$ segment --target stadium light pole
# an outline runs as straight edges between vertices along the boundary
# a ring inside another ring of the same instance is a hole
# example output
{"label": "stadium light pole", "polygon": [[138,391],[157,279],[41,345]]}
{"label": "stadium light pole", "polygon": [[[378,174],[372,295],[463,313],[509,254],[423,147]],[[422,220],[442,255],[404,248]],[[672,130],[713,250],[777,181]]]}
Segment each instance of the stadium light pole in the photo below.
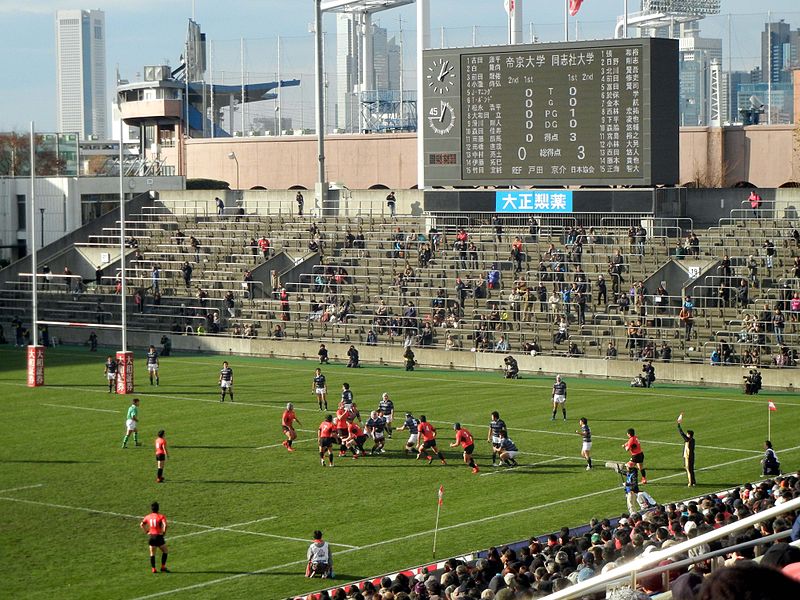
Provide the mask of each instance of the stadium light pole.
{"label": "stadium light pole", "polygon": [[121,284],[120,292],[121,294],[121,352],[127,352],[127,326],[126,293],[125,250],[125,237],[126,233],[125,222],[126,216],[125,205],[123,151],[123,121],[121,111],[121,95],[118,94],[119,120],[119,193],[120,207],[119,211],[120,227],[120,262]]}
{"label": "stadium light pole", "polygon": [[239,163],[238,158],[235,153],[232,151],[227,154],[227,158],[231,160],[235,161],[236,169],[236,190],[239,190],[240,186],[240,178]]}
{"label": "stadium light pole", "polygon": [[320,214],[325,215],[324,211],[327,200],[327,184],[325,180],[325,160],[324,145],[325,125],[324,102],[324,75],[323,52],[322,21],[322,0],[313,0],[314,4],[315,52],[315,96],[318,166],[318,170],[315,195],[320,207]]}

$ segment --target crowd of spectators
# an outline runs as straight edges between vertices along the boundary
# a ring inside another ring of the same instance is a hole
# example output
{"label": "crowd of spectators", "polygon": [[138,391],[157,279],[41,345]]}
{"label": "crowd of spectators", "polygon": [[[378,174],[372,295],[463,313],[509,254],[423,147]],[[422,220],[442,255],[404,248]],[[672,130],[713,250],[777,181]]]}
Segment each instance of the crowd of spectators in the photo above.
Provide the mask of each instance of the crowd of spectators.
{"label": "crowd of spectators", "polygon": [[[454,559],[448,560],[443,571],[411,577],[400,573],[395,579],[384,577],[377,586],[367,581],[360,590],[326,592],[314,597],[318,600],[444,600],[477,599],[515,600],[539,598],[591,578],[655,550],[665,549],[800,496],[800,479],[795,475],[771,479],[757,484],[748,484],[721,495],[708,495],[692,501],[655,506],[646,512],[623,515],[619,520],[593,519],[577,532],[566,528],[542,538],[534,538],[515,550],[508,547],[491,547],[485,556],[470,564]],[[700,545],[683,555],[658,563],[663,567],[691,556],[698,559],[692,565],[668,570],[674,600],[732,600],[743,597],[774,600],[800,596],[800,550],[781,542],[740,549],[712,558],[702,558],[703,554],[785,531],[791,531],[791,541],[800,540],[800,520],[787,514],[717,541]],[[664,590],[661,575],[639,578],[637,589],[625,588],[584,596],[589,599],[642,600]],[[735,587],[726,589],[726,582],[736,582]],[[753,560],[761,556],[759,565]]]}

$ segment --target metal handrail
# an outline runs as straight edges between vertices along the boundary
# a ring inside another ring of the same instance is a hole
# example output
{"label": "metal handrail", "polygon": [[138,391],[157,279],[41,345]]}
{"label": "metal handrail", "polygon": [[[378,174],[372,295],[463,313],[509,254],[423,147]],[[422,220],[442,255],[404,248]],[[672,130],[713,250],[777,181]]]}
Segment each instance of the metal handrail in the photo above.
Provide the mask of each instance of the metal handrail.
{"label": "metal handrail", "polygon": [[728,536],[733,533],[749,528],[761,522],[770,520],[785,513],[800,509],[800,498],[796,498],[712,531],[699,535],[695,538],[679,543],[667,549],[658,550],[638,557],[631,562],[603,573],[565,589],[546,596],[550,600],[566,600],[577,599],[594,592],[604,590],[608,584],[620,583],[629,578],[634,586],[639,576],[651,565],[657,565],[660,561],[680,555],[691,549]]}

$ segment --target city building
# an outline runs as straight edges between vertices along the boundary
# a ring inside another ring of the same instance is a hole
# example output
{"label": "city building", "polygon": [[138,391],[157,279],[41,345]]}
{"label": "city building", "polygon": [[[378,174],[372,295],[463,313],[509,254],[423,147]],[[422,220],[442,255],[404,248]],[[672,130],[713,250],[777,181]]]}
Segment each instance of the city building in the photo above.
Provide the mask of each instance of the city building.
{"label": "city building", "polygon": [[106,53],[105,15],[101,10],[59,10],[56,16],[56,47],[57,125],[59,133],[77,133],[82,140],[93,137],[105,138],[107,134]]}
{"label": "city building", "polygon": [[781,21],[765,23],[764,30],[761,34],[761,82],[782,83],[790,82],[792,78],[791,70],[800,64],[800,29],[792,31],[790,24]]}
{"label": "city building", "polygon": [[696,21],[681,28],[681,34],[679,38],[680,109],[681,126],[711,125],[712,101],[712,65],[721,65],[722,57],[722,40],[717,38],[706,38],[700,37]]}
{"label": "city building", "polygon": [[[349,133],[373,129],[371,124],[377,122],[375,114],[385,115],[387,110],[399,113],[399,96],[390,92],[400,92],[402,85],[402,59],[400,45],[394,36],[389,37],[387,30],[373,23],[369,13],[338,13],[337,18],[337,59],[336,64],[337,74],[336,114],[333,120],[340,132]],[[407,91],[405,101],[412,97]],[[370,54],[365,61],[365,52]]]}

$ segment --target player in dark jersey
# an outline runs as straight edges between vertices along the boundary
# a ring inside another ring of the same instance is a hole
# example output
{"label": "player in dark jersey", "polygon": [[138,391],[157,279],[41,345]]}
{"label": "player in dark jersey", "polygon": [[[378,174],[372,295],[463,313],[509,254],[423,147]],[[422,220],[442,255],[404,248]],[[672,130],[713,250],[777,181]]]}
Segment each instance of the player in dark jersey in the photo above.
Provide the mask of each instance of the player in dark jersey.
{"label": "player in dark jersey", "polygon": [[108,382],[108,392],[111,393],[116,391],[116,385],[118,374],[118,363],[112,355],[108,355],[104,368],[104,373]]}
{"label": "player in dark jersey", "polygon": [[419,428],[419,420],[414,417],[411,413],[406,413],[403,425],[398,428],[397,431],[407,430],[410,434],[405,446],[405,453],[407,454],[413,451],[418,444]]}
{"label": "player in dark jersey", "polygon": [[560,404],[564,421],[567,421],[566,403],[567,397],[567,385],[565,381],[563,381],[561,375],[557,375],[555,382],[553,385],[552,398],[553,404],[551,420],[555,420],[557,411]]}
{"label": "player in dark jersey", "polygon": [[330,467],[334,467],[333,446],[335,438],[335,427],[332,415],[327,415],[320,425],[318,431],[318,443],[321,466],[325,466],[325,462],[324,458],[327,453]]}
{"label": "player in dark jersey", "polygon": [[472,473],[478,473],[479,469],[472,457],[474,450],[474,440],[472,435],[466,428],[462,428],[459,422],[453,424],[453,428],[456,432],[456,437],[454,442],[450,444],[450,447],[455,447],[461,445],[463,449],[463,456],[464,462],[472,468]]}
{"label": "player in dark jersey", "polygon": [[491,421],[489,425],[489,429],[487,439],[492,445],[493,450],[492,457],[492,466],[496,466],[496,461],[497,455],[500,451],[501,434],[507,435],[507,428],[505,422],[501,419],[498,411],[493,411],[491,414]]}
{"label": "player in dark jersey", "polygon": [[386,421],[380,411],[372,411],[370,414],[370,418],[366,421],[364,429],[368,436],[372,438],[374,442],[373,448],[371,450],[370,454],[384,453]]}
{"label": "player in dark jersey", "polygon": [[146,354],[146,364],[149,375],[150,385],[154,385],[154,380],[157,387],[159,384],[159,362],[158,353],[154,345],[150,345]]}
{"label": "player in dark jersey", "polygon": [[508,438],[506,433],[501,433],[501,441],[499,451],[500,458],[504,465],[515,467],[519,465],[515,459],[519,452],[517,447],[513,441],[509,438]]}
{"label": "player in dark jersey", "polygon": [[425,453],[429,465],[433,460],[433,454],[437,455],[441,461],[442,465],[446,465],[445,457],[442,452],[438,450],[436,439],[436,430],[427,420],[425,415],[421,415],[419,421],[419,433],[422,440],[418,447],[418,451],[417,460]]}
{"label": "player in dark jersey", "polygon": [[156,567],[155,554],[157,547],[161,552],[161,572],[169,572],[166,565],[168,554],[168,548],[164,538],[167,527],[167,520],[165,516],[159,513],[159,503],[154,501],[151,505],[151,513],[144,517],[140,523],[140,528],[148,533],[149,538],[148,542],[150,558],[150,562],[152,573],[157,573]]}
{"label": "player in dark jersey", "polygon": [[233,370],[229,366],[228,362],[224,361],[222,365],[222,369],[220,370],[219,383],[221,391],[221,397],[220,402],[224,402],[226,389],[230,397],[230,401],[234,402],[233,389]]}
{"label": "player in dark jersey", "polygon": [[320,410],[323,410],[323,404],[324,406],[324,410],[328,410],[327,397],[327,390],[326,377],[322,373],[320,368],[316,368],[311,390],[316,394]]}
{"label": "player in dark jersey", "polygon": [[592,444],[591,431],[588,425],[588,421],[585,417],[579,418],[579,424],[580,428],[575,432],[582,436],[582,445],[581,456],[586,459],[587,463],[586,470],[591,470],[592,468],[591,450]]}
{"label": "player in dark jersey", "polygon": [[354,401],[353,393],[350,387],[349,383],[343,383],[341,396],[340,407],[344,408],[347,412],[349,421],[356,419],[361,422],[360,414]]}
{"label": "player in dark jersey", "polygon": [[394,405],[388,393],[383,393],[379,405],[379,410],[382,414],[386,422],[386,430],[387,436],[390,440],[392,437],[392,429],[391,425],[393,421],[394,411]]}
{"label": "player in dark jersey", "polygon": [[622,447],[630,453],[630,460],[627,465],[637,467],[638,471],[641,472],[641,483],[646,485],[647,481],[643,450],[634,429],[630,427],[627,431],[628,438],[627,442]]}

